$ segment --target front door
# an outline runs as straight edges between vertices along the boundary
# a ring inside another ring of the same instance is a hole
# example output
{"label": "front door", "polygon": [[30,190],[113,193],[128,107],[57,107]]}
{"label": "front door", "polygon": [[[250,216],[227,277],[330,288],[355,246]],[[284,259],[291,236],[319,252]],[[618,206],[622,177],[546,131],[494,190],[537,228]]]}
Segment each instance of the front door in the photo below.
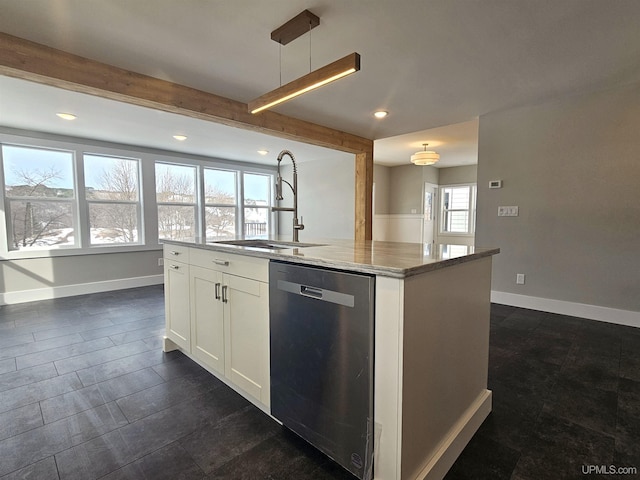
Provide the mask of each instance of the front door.
{"label": "front door", "polygon": [[434,234],[436,222],[436,218],[437,204],[436,200],[437,186],[429,183],[425,183],[424,190],[424,206],[423,213],[424,217],[423,222],[423,243],[434,243]]}

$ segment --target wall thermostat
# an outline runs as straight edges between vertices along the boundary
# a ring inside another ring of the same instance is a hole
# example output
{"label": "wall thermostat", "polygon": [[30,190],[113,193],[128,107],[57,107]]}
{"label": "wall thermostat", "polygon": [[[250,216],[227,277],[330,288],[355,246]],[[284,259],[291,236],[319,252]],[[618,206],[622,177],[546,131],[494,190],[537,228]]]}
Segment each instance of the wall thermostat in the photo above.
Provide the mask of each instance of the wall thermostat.
{"label": "wall thermostat", "polygon": [[502,180],[493,180],[489,182],[489,188],[495,189],[500,188],[502,188]]}

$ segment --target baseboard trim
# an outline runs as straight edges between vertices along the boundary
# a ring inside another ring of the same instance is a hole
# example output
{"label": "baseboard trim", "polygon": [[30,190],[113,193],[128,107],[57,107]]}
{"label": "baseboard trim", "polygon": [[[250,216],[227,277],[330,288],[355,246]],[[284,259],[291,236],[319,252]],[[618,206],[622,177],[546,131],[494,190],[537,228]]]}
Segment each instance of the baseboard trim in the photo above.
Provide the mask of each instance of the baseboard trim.
{"label": "baseboard trim", "polygon": [[10,292],[0,293],[0,305],[7,305],[79,295],[125,289],[146,286],[161,284],[164,282],[164,276],[162,274],[139,277],[136,277],[80,284],[56,286],[55,287],[25,290]]}
{"label": "baseboard trim", "polygon": [[456,423],[445,438],[434,456],[415,478],[417,480],[442,480],[468,443],[491,411],[492,407],[492,392],[489,390],[484,390]]}
{"label": "baseboard trim", "polygon": [[599,306],[524,295],[498,291],[491,291],[491,301],[495,303],[536,310],[584,318],[633,327],[640,328],[640,312],[631,311]]}

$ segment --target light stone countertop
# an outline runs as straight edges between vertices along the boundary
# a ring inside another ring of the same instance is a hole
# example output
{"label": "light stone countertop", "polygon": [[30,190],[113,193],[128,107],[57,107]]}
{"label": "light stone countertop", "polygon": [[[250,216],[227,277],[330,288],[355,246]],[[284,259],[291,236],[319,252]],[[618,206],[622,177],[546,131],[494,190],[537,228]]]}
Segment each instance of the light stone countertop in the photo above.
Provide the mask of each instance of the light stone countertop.
{"label": "light stone countertop", "polygon": [[[300,247],[293,247],[275,250],[218,243],[226,240],[196,239],[180,240],[162,240],[161,243],[171,244],[276,260],[287,261],[293,263],[339,269],[396,278],[404,278],[497,254],[500,250],[496,248],[480,248],[462,245],[424,244],[375,241],[357,242],[349,240],[324,239],[300,242]],[[293,243],[287,238],[279,237],[259,240]]]}

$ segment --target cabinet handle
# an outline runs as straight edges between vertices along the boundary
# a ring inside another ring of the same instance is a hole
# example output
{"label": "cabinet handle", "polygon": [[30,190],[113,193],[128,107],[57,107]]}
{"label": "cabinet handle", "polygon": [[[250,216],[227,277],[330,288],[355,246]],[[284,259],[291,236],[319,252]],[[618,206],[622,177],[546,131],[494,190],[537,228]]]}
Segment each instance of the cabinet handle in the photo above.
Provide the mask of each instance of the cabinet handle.
{"label": "cabinet handle", "polygon": [[227,303],[228,302],[227,293],[228,286],[227,285],[223,285],[225,286],[222,286],[222,301],[223,303]]}
{"label": "cabinet handle", "polygon": [[216,283],[215,286],[215,298],[216,300],[220,300],[221,299],[220,294],[220,288],[221,284],[220,283]]}
{"label": "cabinet handle", "polygon": [[171,251],[169,253],[172,255],[176,255],[174,256],[180,255],[180,252],[178,251]]}
{"label": "cabinet handle", "polygon": [[229,261],[220,259],[214,259],[213,262],[218,265],[224,266],[228,266],[229,265]]}
{"label": "cabinet handle", "polygon": [[180,267],[176,265],[175,265],[171,265],[169,266],[171,269],[178,270]]}

